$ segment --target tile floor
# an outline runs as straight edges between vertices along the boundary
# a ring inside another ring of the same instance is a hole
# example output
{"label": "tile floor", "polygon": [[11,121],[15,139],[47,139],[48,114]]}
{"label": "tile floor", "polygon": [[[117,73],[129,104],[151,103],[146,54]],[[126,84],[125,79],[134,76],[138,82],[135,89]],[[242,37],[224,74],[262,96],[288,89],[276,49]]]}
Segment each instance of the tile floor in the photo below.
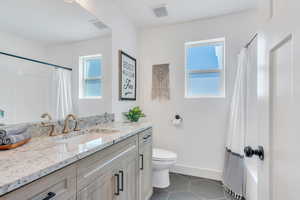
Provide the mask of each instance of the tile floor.
{"label": "tile floor", "polygon": [[154,193],[151,200],[232,200],[225,193],[222,186],[220,182],[206,179],[193,177],[177,174],[170,174],[170,180],[171,184],[168,188],[164,189],[154,189]]}

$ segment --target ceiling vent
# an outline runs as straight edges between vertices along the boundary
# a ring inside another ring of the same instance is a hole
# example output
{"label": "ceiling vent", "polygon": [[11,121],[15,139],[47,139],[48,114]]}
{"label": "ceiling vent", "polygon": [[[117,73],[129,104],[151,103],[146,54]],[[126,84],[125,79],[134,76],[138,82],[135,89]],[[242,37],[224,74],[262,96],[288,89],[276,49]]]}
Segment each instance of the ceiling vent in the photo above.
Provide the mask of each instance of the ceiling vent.
{"label": "ceiling vent", "polygon": [[168,12],[167,7],[166,5],[160,5],[160,6],[153,8],[153,11],[156,17],[160,18],[168,16]]}
{"label": "ceiling vent", "polygon": [[96,27],[101,30],[106,29],[109,27],[101,21],[97,19],[93,19],[89,21],[91,22],[89,23],[91,23]]}

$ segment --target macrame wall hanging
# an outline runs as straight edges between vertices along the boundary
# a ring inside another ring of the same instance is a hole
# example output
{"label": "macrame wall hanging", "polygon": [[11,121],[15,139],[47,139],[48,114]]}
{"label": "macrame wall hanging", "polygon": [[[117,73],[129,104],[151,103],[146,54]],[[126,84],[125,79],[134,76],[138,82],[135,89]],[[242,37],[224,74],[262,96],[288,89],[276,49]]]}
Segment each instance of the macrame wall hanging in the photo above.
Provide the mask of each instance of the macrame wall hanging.
{"label": "macrame wall hanging", "polygon": [[161,64],[157,65],[153,65],[152,70],[152,100],[169,100],[170,98],[169,78],[169,64]]}

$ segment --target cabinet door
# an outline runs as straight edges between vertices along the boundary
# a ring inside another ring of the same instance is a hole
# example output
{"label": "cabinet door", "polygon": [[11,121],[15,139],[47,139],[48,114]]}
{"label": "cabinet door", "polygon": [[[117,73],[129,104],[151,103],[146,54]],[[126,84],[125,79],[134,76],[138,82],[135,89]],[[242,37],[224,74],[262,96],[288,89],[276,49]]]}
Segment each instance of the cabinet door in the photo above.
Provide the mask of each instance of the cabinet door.
{"label": "cabinet door", "polygon": [[76,165],[71,165],[49,175],[24,186],[19,189],[1,197],[0,196],[0,200],[40,200],[44,199],[55,200],[76,200]]}
{"label": "cabinet door", "polygon": [[112,171],[110,172],[107,173],[109,174],[100,177],[96,179],[78,193],[77,200],[113,200],[117,199],[114,193],[115,193],[116,183],[115,178]]}
{"label": "cabinet door", "polygon": [[[136,176],[138,181],[138,168],[137,151],[138,153],[137,144],[137,138],[130,139],[131,142],[122,148],[118,154],[110,159],[106,159],[104,163],[100,162],[97,162],[97,167],[91,167],[92,171],[88,172],[81,168],[86,173],[80,173],[85,184],[80,185],[87,185],[82,189],[81,189],[77,196],[77,200],[137,200],[137,181],[135,182],[133,177]],[[86,166],[89,167],[88,163],[83,163],[82,167]]]}
{"label": "cabinet door", "polygon": [[136,141],[137,143],[138,137],[134,136],[116,144],[108,148],[102,150],[86,158],[85,158],[78,162],[77,177],[77,190],[81,192],[81,189],[85,188],[98,177],[102,176],[109,170],[113,168],[118,171],[121,169],[121,165],[117,166],[120,168],[115,167],[116,163],[120,161],[124,155],[131,151],[132,148],[137,148]]}
{"label": "cabinet door", "polygon": [[150,199],[151,196],[153,191],[152,186],[152,141],[150,142],[148,141],[140,150],[140,155],[141,159],[140,163],[140,200],[146,200]]}
{"label": "cabinet door", "polygon": [[123,159],[123,166],[121,170],[120,169],[121,181],[121,186],[122,192],[121,197],[122,195],[122,200],[138,200],[138,192],[139,186],[138,188],[139,178],[139,163],[137,147],[135,150],[128,154]]}

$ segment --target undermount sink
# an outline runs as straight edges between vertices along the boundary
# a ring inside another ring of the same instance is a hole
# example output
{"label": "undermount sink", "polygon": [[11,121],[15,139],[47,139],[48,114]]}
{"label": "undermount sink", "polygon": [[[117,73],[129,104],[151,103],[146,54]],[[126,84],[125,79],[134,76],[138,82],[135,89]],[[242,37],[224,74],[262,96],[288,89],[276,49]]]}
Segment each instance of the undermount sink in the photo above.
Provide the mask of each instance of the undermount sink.
{"label": "undermount sink", "polygon": [[106,134],[111,134],[119,132],[119,130],[108,128],[102,128],[98,127],[100,128],[96,127],[98,128],[92,128],[88,130],[89,133],[93,133]]}
{"label": "undermount sink", "polygon": [[56,136],[53,139],[58,142],[66,142],[66,140],[71,141],[75,139],[75,140],[79,140],[83,137],[82,136],[89,134],[106,135],[114,134],[119,132],[119,130],[110,128],[93,127],[88,129],[87,129],[77,132],[72,132],[68,134]]}

